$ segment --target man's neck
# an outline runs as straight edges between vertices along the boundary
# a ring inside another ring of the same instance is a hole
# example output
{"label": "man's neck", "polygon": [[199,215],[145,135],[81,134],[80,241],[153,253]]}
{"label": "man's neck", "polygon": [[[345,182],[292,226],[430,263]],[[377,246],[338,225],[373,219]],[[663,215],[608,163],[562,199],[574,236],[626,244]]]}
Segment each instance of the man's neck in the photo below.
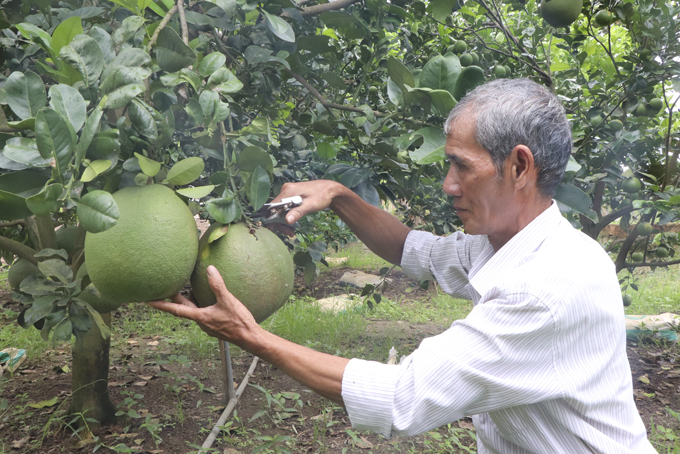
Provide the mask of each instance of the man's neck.
{"label": "man's neck", "polygon": [[513,221],[508,222],[508,228],[502,232],[497,234],[488,235],[489,241],[496,253],[499,250],[517,234],[550,207],[552,203],[552,198],[542,198],[531,204],[525,205],[522,209],[518,211]]}

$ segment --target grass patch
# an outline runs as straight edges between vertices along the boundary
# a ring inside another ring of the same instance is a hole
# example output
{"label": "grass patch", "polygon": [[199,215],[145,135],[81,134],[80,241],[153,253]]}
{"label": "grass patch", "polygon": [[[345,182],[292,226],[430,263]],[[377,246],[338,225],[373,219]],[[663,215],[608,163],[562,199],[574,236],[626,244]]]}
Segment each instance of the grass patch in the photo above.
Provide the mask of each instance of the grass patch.
{"label": "grass patch", "polygon": [[[329,254],[326,258],[347,258],[347,260],[341,263],[329,262],[329,268],[346,267],[363,270],[372,269],[379,269],[383,267],[391,267],[392,265],[375,254],[366,248],[365,244],[357,242],[358,243],[351,243],[336,252]],[[328,269],[324,266],[320,267],[321,273]]]}
{"label": "grass patch", "polygon": [[[639,268],[634,271],[632,283],[635,283],[638,287],[638,292],[629,287],[627,293],[633,297],[632,304],[624,311],[628,314],[651,315],[655,315],[667,312],[680,313],[680,287],[676,284],[680,278],[680,267],[674,266],[667,269],[657,269],[653,272],[648,268]],[[624,270],[619,273],[619,279],[623,278],[628,275],[628,271]]]}

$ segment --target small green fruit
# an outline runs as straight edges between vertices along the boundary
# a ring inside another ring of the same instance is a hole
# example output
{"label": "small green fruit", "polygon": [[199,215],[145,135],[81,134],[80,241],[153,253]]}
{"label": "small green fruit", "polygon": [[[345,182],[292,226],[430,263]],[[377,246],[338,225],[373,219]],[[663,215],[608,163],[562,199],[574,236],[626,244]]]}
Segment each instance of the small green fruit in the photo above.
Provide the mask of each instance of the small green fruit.
{"label": "small green fruit", "polygon": [[463,53],[466,52],[468,47],[466,42],[461,40],[459,40],[454,43],[453,48],[453,53],[458,54],[458,55]]}
{"label": "small green fruit", "polygon": [[663,108],[664,104],[663,100],[659,98],[653,98],[649,101],[649,105],[652,110],[656,112],[660,111]]}
{"label": "small green fruit", "polygon": [[668,257],[669,253],[668,249],[667,249],[664,247],[657,247],[655,251],[655,255],[660,258],[664,258]]}
{"label": "small green fruit", "polygon": [[590,124],[592,127],[596,127],[602,124],[603,120],[602,116],[598,115],[596,115],[590,119]]}
{"label": "small green fruit", "polygon": [[647,236],[653,233],[653,228],[651,224],[647,222],[642,222],[637,225],[636,230],[637,233],[642,236]]}
{"label": "small green fruit", "polygon": [[378,92],[378,88],[375,86],[370,86],[368,92],[369,90],[369,94],[374,95],[376,95]]}
{"label": "small green fruit", "polygon": [[620,120],[614,119],[615,120],[611,120],[608,124],[611,130],[616,132],[622,129],[623,129],[623,124]]}
{"label": "small green fruit", "polygon": [[640,252],[636,252],[631,255],[633,262],[638,263],[643,261],[644,257],[644,253]]}
{"label": "small green fruit", "polygon": [[623,198],[619,204],[618,208],[624,208],[632,205],[632,201],[631,200],[627,198]]}
{"label": "small green fruit", "polygon": [[480,58],[478,54],[474,52],[470,52],[470,54],[473,60],[472,63],[473,65],[477,65],[480,59]]}
{"label": "small green fruit", "polygon": [[546,22],[556,28],[564,27],[568,27],[577,19],[581,12],[583,5],[583,0],[542,0],[540,4],[540,13]]}
{"label": "small green fruit", "polygon": [[464,54],[459,57],[459,59],[460,63],[462,67],[467,67],[472,65],[473,63],[473,57],[469,54]]}
{"label": "small green fruit", "polygon": [[511,73],[511,69],[510,66],[506,65],[504,65],[505,73],[505,77],[510,77]]}
{"label": "small green fruit", "polygon": [[642,188],[642,183],[639,179],[635,178],[629,178],[624,180],[621,187],[624,192],[631,194],[639,192]]}
{"label": "small green fruit", "polygon": [[632,296],[628,295],[623,295],[622,297],[623,305],[626,307],[630,306],[632,303]]}
{"label": "small green fruit", "polygon": [[615,18],[613,14],[611,12],[604,10],[602,10],[597,13],[594,18],[596,23],[600,26],[608,26],[613,23]]}
{"label": "small green fruit", "polygon": [[648,61],[652,59],[652,54],[650,50],[646,48],[645,48],[640,51],[640,59],[643,61]]}
{"label": "small green fruit", "polygon": [[496,67],[495,65],[493,72],[496,77],[501,78],[505,77],[506,76],[505,69],[502,65],[497,65]]}
{"label": "small green fruit", "polygon": [[646,116],[647,114],[647,109],[644,104],[639,104],[636,109],[634,113],[638,116]]}

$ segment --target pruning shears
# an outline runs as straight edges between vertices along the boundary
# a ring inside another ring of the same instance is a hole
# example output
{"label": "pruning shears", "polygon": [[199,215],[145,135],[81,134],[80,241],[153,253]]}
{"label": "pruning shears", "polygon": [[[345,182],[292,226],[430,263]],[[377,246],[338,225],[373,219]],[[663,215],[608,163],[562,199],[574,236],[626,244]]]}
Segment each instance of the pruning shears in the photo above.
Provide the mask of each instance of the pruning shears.
{"label": "pruning shears", "polygon": [[[294,197],[284,198],[280,202],[272,203],[267,203],[252,215],[252,219],[262,222],[265,225],[275,223],[288,224],[285,219],[286,214],[293,208],[301,205],[303,200],[301,196],[292,196]],[[298,228],[299,224],[297,222],[289,225],[293,228]]]}

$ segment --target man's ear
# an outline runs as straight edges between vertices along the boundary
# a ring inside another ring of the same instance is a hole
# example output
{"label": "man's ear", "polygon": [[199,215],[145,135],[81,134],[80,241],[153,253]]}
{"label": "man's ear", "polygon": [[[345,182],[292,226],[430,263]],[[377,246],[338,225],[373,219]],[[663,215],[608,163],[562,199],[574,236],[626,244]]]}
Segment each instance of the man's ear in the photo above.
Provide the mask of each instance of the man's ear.
{"label": "man's ear", "polygon": [[523,145],[517,145],[512,151],[508,159],[509,159],[511,167],[511,177],[515,182],[515,187],[518,189],[523,187],[531,180],[536,178],[536,167],[535,167],[533,154],[527,146]]}

